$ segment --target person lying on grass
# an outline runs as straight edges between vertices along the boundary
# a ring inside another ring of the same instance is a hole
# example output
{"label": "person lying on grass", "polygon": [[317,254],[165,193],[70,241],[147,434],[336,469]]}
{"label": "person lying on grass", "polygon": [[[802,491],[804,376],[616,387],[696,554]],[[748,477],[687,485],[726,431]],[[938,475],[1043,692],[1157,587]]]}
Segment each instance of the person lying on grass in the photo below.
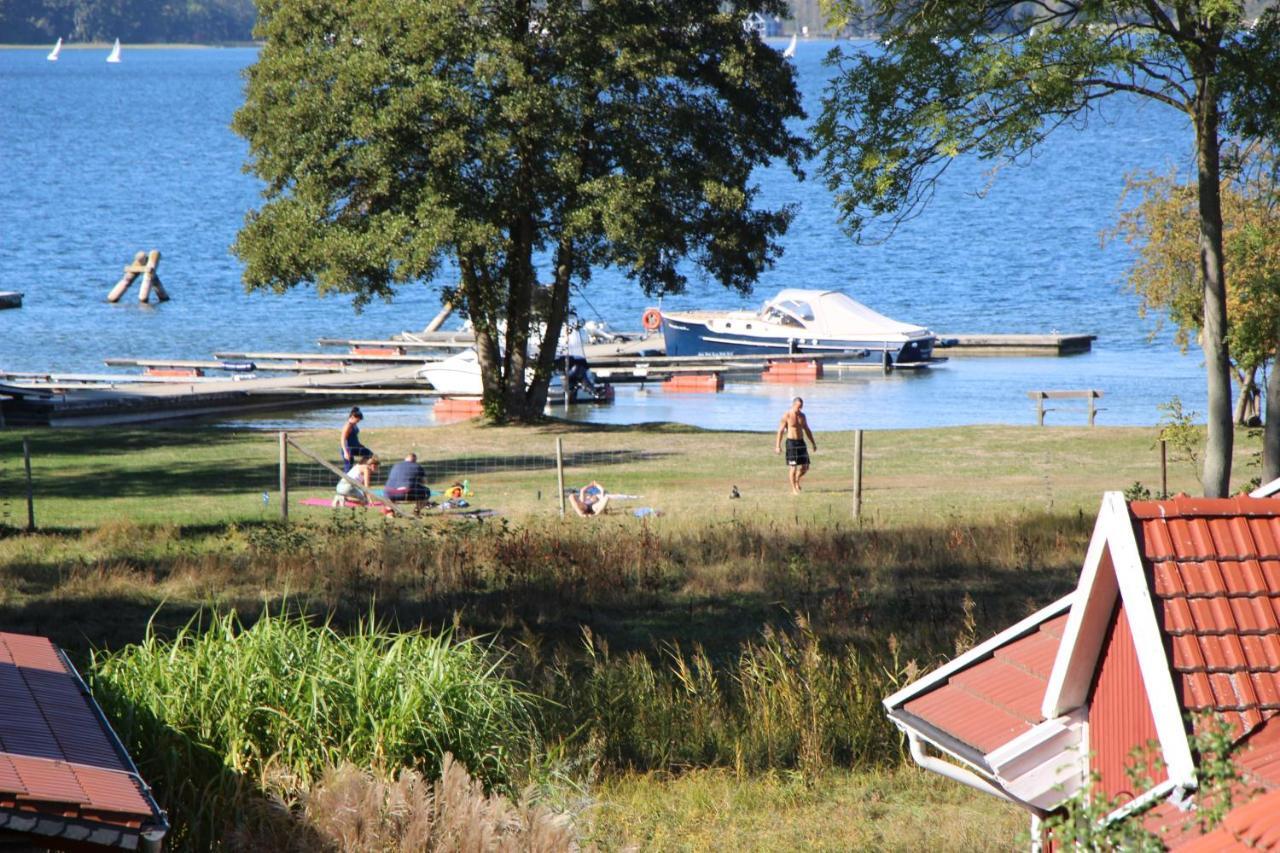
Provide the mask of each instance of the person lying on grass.
{"label": "person lying on grass", "polygon": [[[339,479],[332,503],[333,507],[342,507],[348,499],[371,505],[378,503],[372,496],[372,480],[379,467],[379,461],[377,457],[367,453],[360,456],[347,473],[348,479]],[[360,484],[359,488],[350,481]]]}
{"label": "person lying on grass", "polygon": [[587,485],[581,488],[577,494],[569,494],[569,500],[579,516],[586,517],[596,516],[604,513],[608,503],[609,497],[603,486],[593,481]]}

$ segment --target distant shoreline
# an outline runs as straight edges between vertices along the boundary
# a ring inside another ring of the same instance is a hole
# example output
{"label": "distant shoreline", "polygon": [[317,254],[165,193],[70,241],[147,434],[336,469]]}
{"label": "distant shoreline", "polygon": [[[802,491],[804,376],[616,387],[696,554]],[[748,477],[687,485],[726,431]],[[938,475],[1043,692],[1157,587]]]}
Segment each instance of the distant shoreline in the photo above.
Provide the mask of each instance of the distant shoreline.
{"label": "distant shoreline", "polygon": [[[132,50],[175,49],[206,49],[229,48],[260,47],[263,43],[254,41],[202,43],[138,43],[122,41],[122,45]],[[114,42],[83,42],[63,43],[63,51],[90,50],[109,50]],[[48,50],[53,42],[43,42],[41,43],[0,43],[0,50]]]}

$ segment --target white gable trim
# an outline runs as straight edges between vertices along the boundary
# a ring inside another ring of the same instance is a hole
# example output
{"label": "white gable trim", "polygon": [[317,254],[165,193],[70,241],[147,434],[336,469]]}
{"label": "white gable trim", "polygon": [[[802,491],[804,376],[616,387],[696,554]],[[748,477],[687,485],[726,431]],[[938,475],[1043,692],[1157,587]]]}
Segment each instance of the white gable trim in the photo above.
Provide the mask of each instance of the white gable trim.
{"label": "white gable trim", "polygon": [[1098,657],[1117,594],[1122,598],[1134,641],[1136,654],[1170,782],[1183,787],[1195,787],[1195,769],[1173,680],[1127,504],[1119,492],[1107,492],[1103,500],[1073,606],[1041,711],[1049,718],[1056,717],[1084,703],[1097,666]]}
{"label": "white gable trim", "polygon": [[1266,498],[1275,496],[1280,490],[1280,477],[1267,483],[1263,484],[1249,493],[1249,497],[1254,498]]}
{"label": "white gable trim", "polygon": [[1076,593],[1076,598],[1064,629],[1064,635],[1052,668],[1042,707],[1042,713],[1047,720],[1062,716],[1085,702],[1115,597],[1118,592],[1114,572],[1110,571],[1110,558],[1107,547],[1108,530],[1105,495],[1087,551]]}
{"label": "white gable trim", "polygon": [[883,700],[883,705],[890,711],[903,705],[909,700],[938,686],[953,675],[975,663],[988,657],[1001,647],[1027,634],[1044,622],[1059,615],[1072,605],[1076,596],[1073,592],[1043,608],[919,679],[909,684]]}

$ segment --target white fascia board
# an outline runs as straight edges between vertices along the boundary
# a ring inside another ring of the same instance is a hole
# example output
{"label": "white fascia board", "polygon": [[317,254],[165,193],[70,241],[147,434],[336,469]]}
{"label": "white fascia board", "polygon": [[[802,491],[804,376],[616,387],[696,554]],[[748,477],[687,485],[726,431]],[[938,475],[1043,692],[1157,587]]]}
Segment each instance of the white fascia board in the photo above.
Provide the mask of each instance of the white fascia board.
{"label": "white fascia board", "polygon": [[1280,493],[1280,477],[1260,486],[1249,493],[1249,497],[1254,498],[1268,498]]}
{"label": "white fascia board", "polygon": [[919,679],[909,684],[882,701],[888,711],[900,707],[915,696],[927,692],[953,675],[974,663],[989,656],[1002,646],[1026,634],[1044,622],[1062,613],[1072,606],[1075,594],[1071,593],[1043,608]]}
{"label": "white fascia board", "polygon": [[1112,528],[1106,523],[1107,499],[1105,494],[1087,551],[1072,607],[1049,679],[1041,710],[1046,720],[1062,716],[1085,702],[1118,589],[1108,552],[1107,540]]}
{"label": "white fascia board", "polygon": [[1195,770],[1181,708],[1156,615],[1142,557],[1133,530],[1133,522],[1122,494],[1110,491],[1104,497],[1104,514],[1109,528],[1114,528],[1109,537],[1112,560],[1134,643],[1139,666],[1170,781],[1181,787],[1195,786]]}

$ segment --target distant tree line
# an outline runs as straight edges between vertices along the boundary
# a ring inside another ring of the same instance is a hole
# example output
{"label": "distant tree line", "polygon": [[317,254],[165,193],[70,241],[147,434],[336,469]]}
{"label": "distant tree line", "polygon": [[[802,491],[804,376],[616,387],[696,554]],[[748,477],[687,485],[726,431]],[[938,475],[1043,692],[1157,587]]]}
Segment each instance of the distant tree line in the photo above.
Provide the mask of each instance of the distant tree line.
{"label": "distant tree line", "polygon": [[0,43],[22,44],[51,42],[60,36],[69,42],[122,40],[135,43],[162,42],[211,43],[251,40],[256,14],[254,0],[0,0]]}

